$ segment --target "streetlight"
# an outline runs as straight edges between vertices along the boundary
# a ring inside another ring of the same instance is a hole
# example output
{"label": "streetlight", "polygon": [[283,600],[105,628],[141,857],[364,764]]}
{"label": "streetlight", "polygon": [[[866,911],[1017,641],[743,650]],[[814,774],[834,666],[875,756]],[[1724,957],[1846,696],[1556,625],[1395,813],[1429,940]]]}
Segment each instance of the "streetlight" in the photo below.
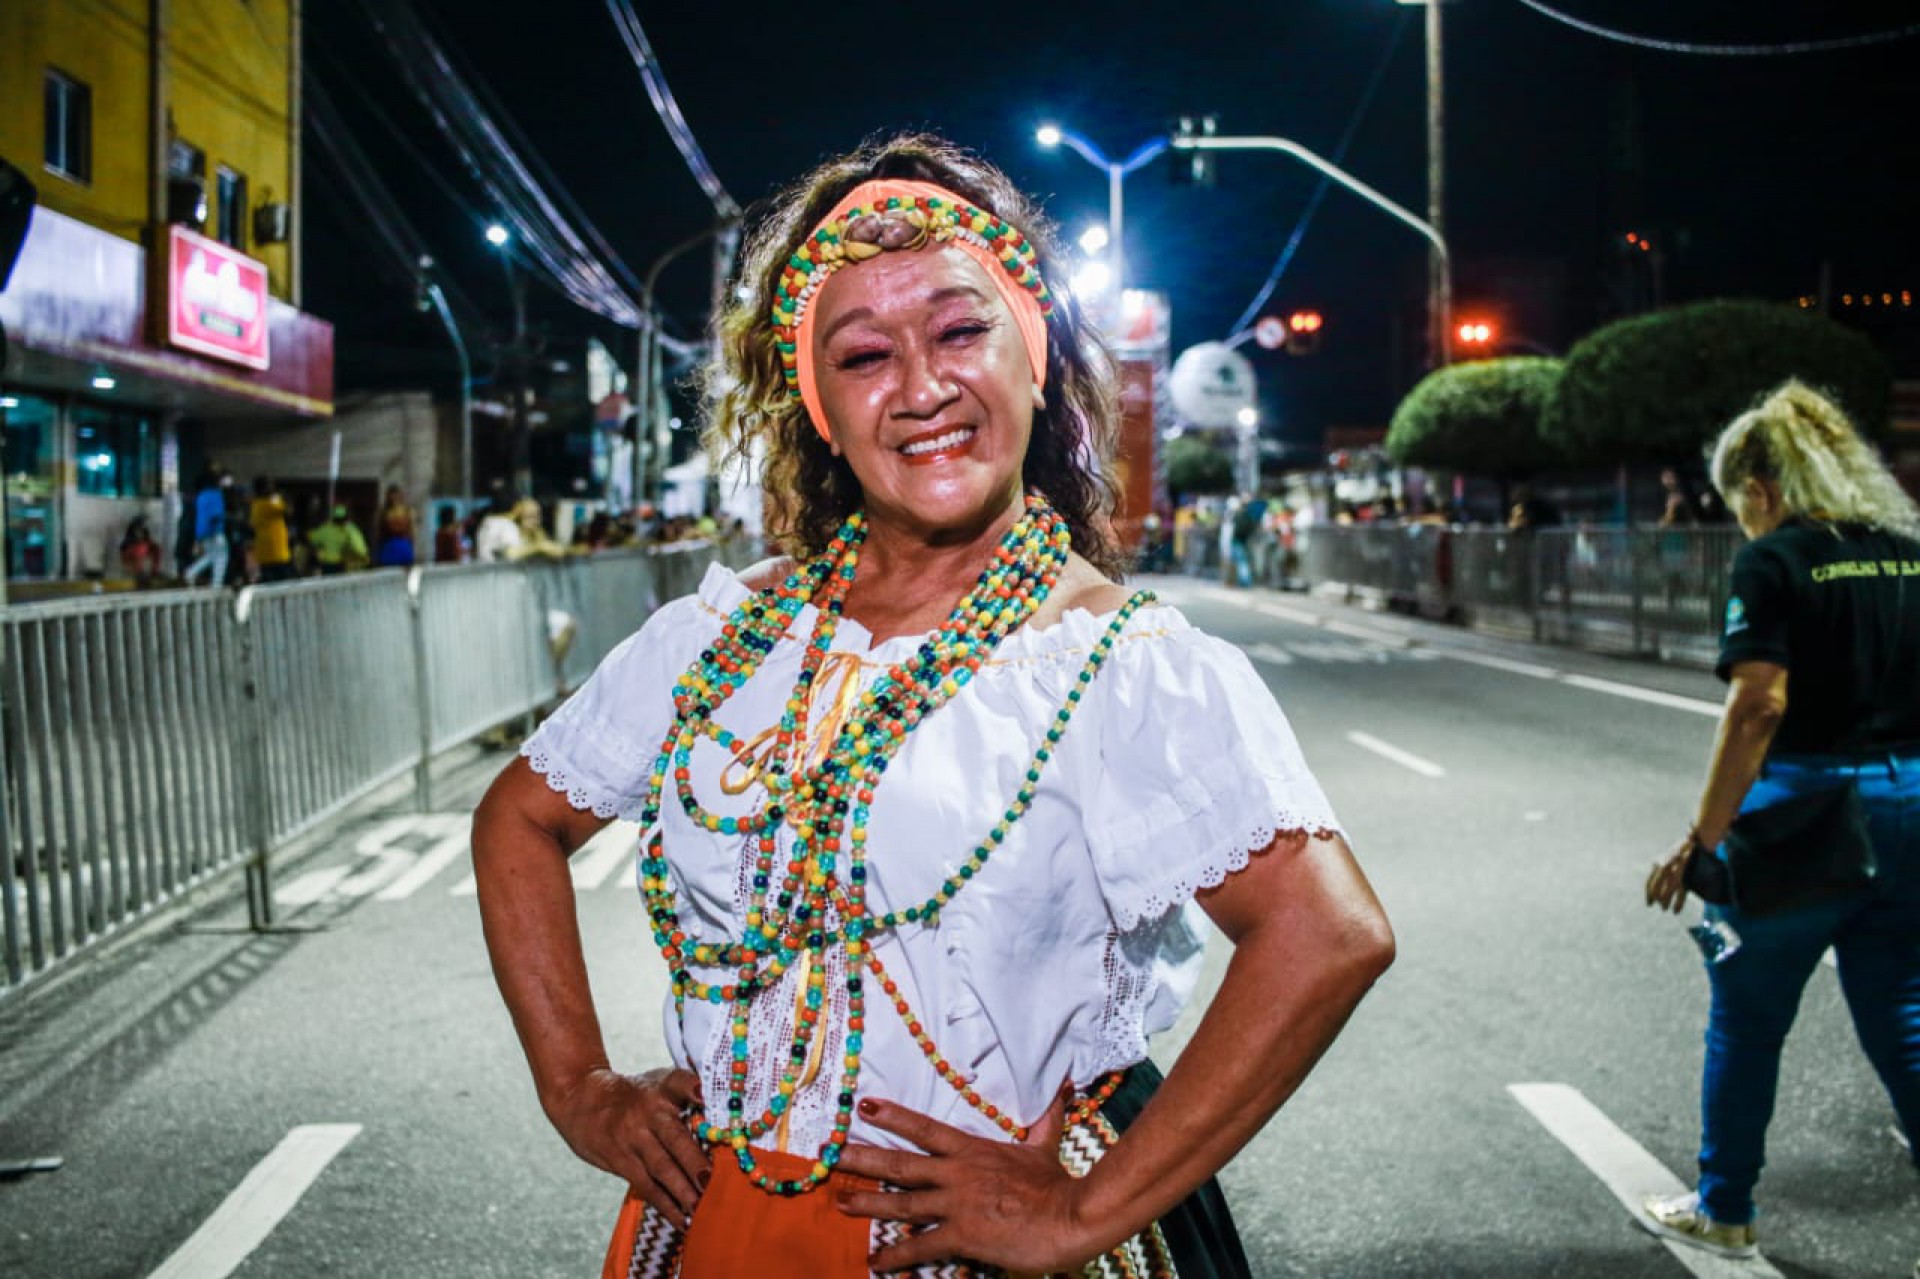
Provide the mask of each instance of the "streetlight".
{"label": "streetlight", "polygon": [[1072,277],[1072,286],[1076,295],[1086,299],[1093,299],[1106,294],[1111,287],[1116,271],[1105,261],[1093,261],[1083,265],[1075,271]]}
{"label": "streetlight", "polygon": [[460,488],[464,518],[472,516],[474,506],[472,412],[471,404],[472,382],[471,364],[468,349],[451,312],[443,290],[431,274],[435,267],[434,258],[423,254],[417,261],[418,291],[416,306],[423,311],[431,309],[437,313],[455,350],[460,376],[461,466]]}
{"label": "streetlight", "polygon": [[527,365],[525,295],[523,280],[513,267],[512,234],[505,225],[495,221],[485,228],[484,239],[498,251],[508,283],[513,310],[512,366],[514,371],[513,386],[511,466],[513,487],[523,497],[531,496],[530,456],[526,407],[526,369]]}
{"label": "streetlight", "polygon": [[1158,136],[1140,145],[1123,161],[1113,162],[1095,145],[1080,135],[1053,123],[1047,123],[1036,129],[1035,140],[1043,148],[1054,149],[1063,143],[1094,167],[1104,170],[1108,176],[1109,202],[1107,240],[1112,250],[1112,264],[1107,283],[1116,297],[1122,296],[1124,264],[1123,235],[1123,183],[1126,176],[1151,161],[1168,147],[1168,139]]}
{"label": "streetlight", "polygon": [[1092,255],[1099,255],[1110,243],[1110,232],[1106,226],[1096,223],[1087,227],[1078,238],[1078,242],[1083,252]]}
{"label": "streetlight", "polygon": [[1448,340],[1451,336],[1451,277],[1450,256],[1446,242],[1439,230],[1346,171],[1290,139],[1274,136],[1217,137],[1213,136],[1179,136],[1169,143],[1177,150],[1270,150],[1289,155],[1321,173],[1418,232],[1427,239],[1440,266],[1441,288],[1434,293],[1434,304],[1439,308],[1436,318],[1439,337],[1436,352],[1440,365],[1448,362]]}
{"label": "streetlight", "polygon": [[[633,458],[633,501],[637,510],[646,489],[647,470],[663,471],[667,447],[666,438],[654,429],[654,401],[662,381],[658,367],[660,360],[659,317],[655,304],[655,290],[662,271],[673,261],[712,238],[722,241],[739,230],[740,218],[736,212],[668,247],[649,267],[643,277],[640,300],[641,317],[635,384],[635,434]],[[752,287],[743,281],[736,287],[734,296],[743,302],[752,298]],[[668,430],[678,423],[671,420]]]}

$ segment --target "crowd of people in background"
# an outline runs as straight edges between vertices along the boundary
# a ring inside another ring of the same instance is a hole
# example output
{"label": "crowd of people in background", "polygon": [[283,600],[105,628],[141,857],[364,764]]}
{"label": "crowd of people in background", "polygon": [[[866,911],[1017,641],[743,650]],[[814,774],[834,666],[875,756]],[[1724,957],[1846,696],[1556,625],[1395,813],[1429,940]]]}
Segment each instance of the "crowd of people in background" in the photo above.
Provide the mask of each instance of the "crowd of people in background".
{"label": "crowd of people in background", "polygon": [[549,559],[692,540],[726,540],[743,535],[740,520],[707,515],[663,517],[650,503],[622,512],[597,511],[573,527],[565,544],[553,536],[553,510],[534,499],[499,490],[463,519],[455,504],[439,505],[432,538],[422,545],[419,517],[402,486],[388,486],[369,537],[346,504],[311,495],[295,503],[269,475],[253,478],[250,499],[241,496],[229,471],[212,463],[201,474],[182,513],[172,557],[179,576],[167,577],[163,548],[145,515],[131,519],[119,543],[119,569],[139,590],[162,585],[233,588],[383,568]]}
{"label": "crowd of people in background", "polygon": [[[1503,528],[1514,533],[1593,524],[1570,520],[1559,504],[1538,487],[1524,482],[1513,485],[1497,505],[1475,507],[1462,498],[1430,493],[1411,503],[1384,488],[1362,501],[1328,496],[1309,500],[1296,493],[1291,500],[1275,494],[1245,494],[1180,501],[1171,511],[1153,511],[1143,519],[1138,564],[1142,572],[1174,572],[1219,578],[1230,585],[1299,583],[1302,553],[1315,525],[1351,526]],[[1661,471],[1657,514],[1650,509],[1649,525],[1673,532],[1674,545],[1663,544],[1663,553],[1685,557],[1685,530],[1730,524],[1728,513],[1710,487],[1691,483],[1677,468]]]}

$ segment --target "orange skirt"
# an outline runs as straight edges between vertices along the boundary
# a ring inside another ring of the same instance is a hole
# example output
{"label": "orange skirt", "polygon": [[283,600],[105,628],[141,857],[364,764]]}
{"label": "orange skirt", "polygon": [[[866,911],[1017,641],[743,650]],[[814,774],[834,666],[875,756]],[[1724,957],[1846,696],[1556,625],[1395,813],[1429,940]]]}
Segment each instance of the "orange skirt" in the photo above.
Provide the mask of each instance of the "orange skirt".
{"label": "orange skirt", "polygon": [[[879,1183],[835,1170],[823,1186],[796,1196],[772,1195],[754,1186],[728,1150],[714,1150],[711,1179],[684,1233],[668,1223],[630,1190],[621,1208],[603,1270],[602,1279],[828,1279],[869,1279],[868,1257],[875,1246],[872,1220],[843,1213],[835,1205],[840,1192],[878,1188]],[[804,1179],[813,1162],[797,1155],[753,1150],[758,1170],[777,1179]]]}

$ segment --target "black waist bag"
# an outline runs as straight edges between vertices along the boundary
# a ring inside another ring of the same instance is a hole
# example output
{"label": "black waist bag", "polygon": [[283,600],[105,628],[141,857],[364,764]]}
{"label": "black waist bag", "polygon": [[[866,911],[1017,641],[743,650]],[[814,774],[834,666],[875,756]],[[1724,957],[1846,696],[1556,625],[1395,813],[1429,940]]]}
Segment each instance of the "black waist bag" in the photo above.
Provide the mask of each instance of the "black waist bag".
{"label": "black waist bag", "polygon": [[1834,789],[1795,797],[1739,816],[1726,834],[1725,847],[1733,905],[1745,913],[1762,916],[1813,905],[1866,889],[1875,881],[1878,868],[1857,783],[1850,781]]}

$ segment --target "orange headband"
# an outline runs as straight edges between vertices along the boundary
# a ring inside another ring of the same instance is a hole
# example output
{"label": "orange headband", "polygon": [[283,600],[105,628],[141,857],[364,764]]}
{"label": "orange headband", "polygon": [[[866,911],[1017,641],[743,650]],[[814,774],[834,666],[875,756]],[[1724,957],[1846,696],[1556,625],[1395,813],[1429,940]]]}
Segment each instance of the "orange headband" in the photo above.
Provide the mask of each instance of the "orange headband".
{"label": "orange headband", "polygon": [[823,222],[797,248],[776,286],[772,317],[789,392],[803,402],[819,435],[830,442],[831,436],[818,395],[811,344],[813,303],[833,272],[892,249],[917,249],[930,243],[954,246],[980,262],[1016,322],[1038,387],[1045,389],[1047,344],[1046,321],[1053,301],[1038,271],[1033,247],[1015,227],[936,184],[904,180],[867,181],[847,193]]}

